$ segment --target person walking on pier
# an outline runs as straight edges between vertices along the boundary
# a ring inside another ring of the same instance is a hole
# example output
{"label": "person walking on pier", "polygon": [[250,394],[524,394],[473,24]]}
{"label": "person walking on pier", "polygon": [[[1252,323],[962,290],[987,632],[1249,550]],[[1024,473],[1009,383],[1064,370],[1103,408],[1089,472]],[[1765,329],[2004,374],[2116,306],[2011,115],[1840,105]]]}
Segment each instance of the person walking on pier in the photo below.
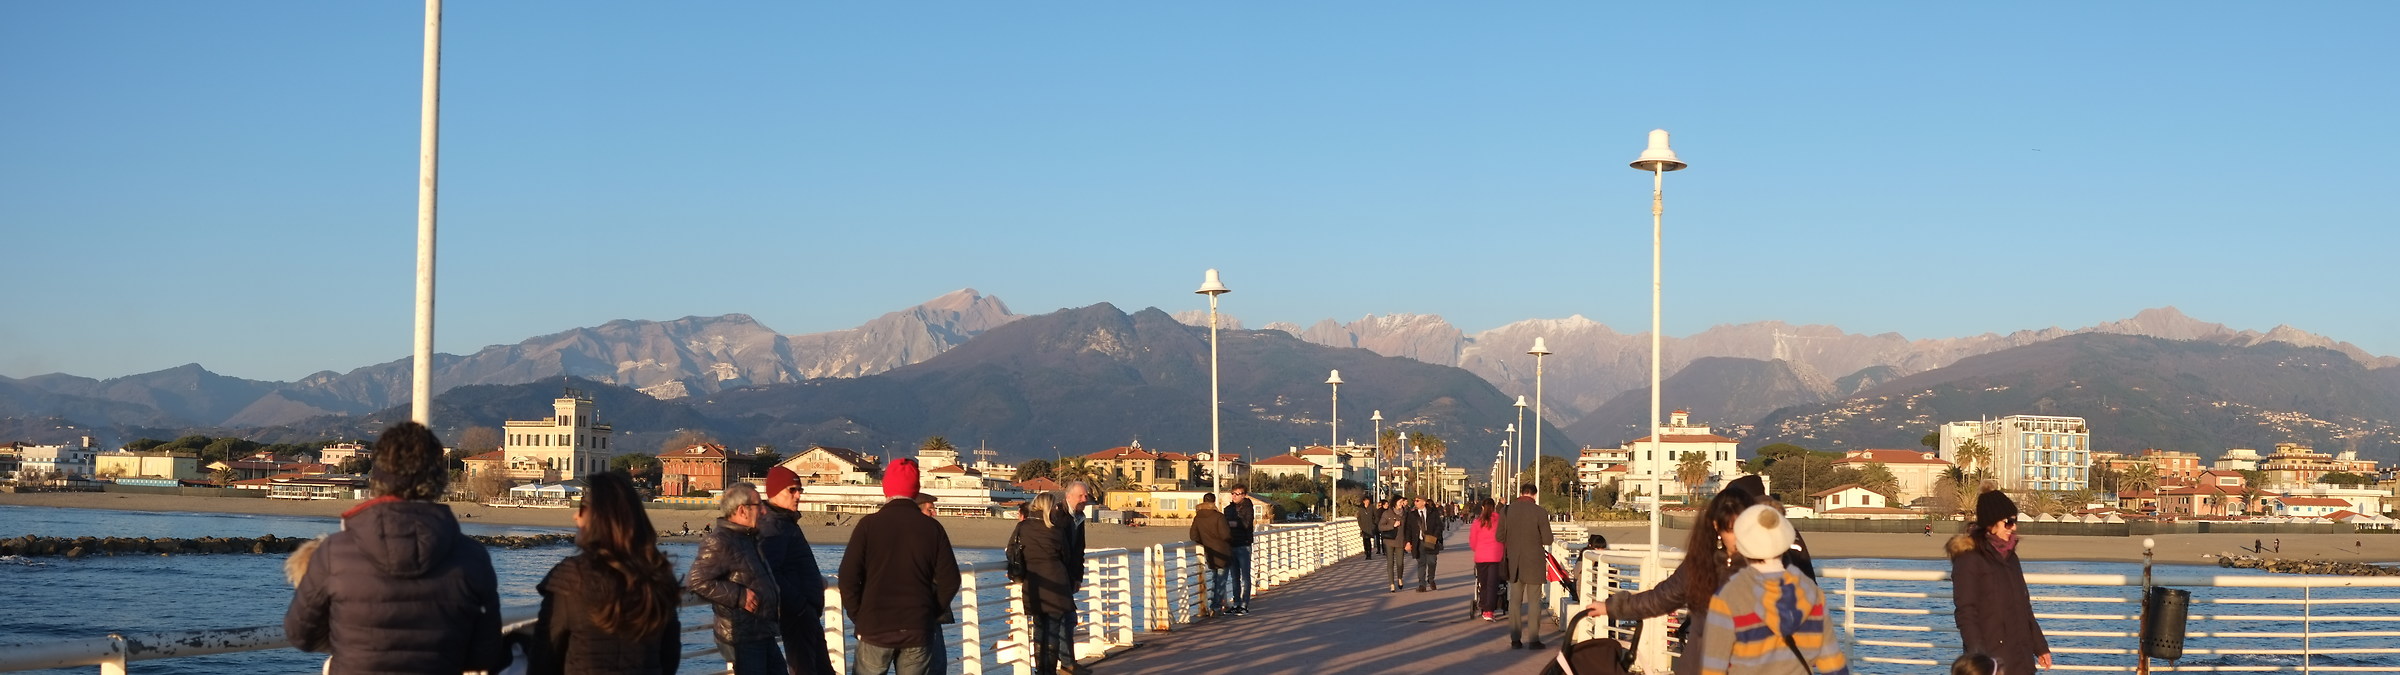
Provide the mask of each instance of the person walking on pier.
{"label": "person walking on pier", "polygon": [[830,675],[835,672],[826,646],[822,619],[824,607],[823,576],[814,556],[813,548],[798,523],[797,506],[803,491],[795,472],[782,465],[768,469],[765,483],[767,490],[765,510],[758,522],[761,554],[777,581],[782,599],[780,629],[790,675]]}
{"label": "person walking on pier", "polygon": [[750,484],[737,481],[720,492],[719,503],[723,514],[706,533],[683,583],[690,592],[711,604],[715,614],[714,634],[720,653],[730,662],[736,675],[769,675],[785,671],[788,666],[776,643],[782,632],[779,620],[783,605],[780,588],[767,561],[762,557],[757,528],[765,507]]}
{"label": "person walking on pier", "polygon": [[1418,578],[1417,591],[1421,593],[1439,589],[1436,580],[1438,556],[1443,547],[1444,536],[1448,521],[1444,513],[1444,507],[1437,504],[1430,505],[1424,497],[1418,497],[1410,517],[1416,524],[1417,531],[1415,536]]}
{"label": "person walking on pier", "polygon": [[384,431],[377,440],[368,486],[377,495],[342,513],[339,531],[326,535],[309,562],[289,604],[283,627],[290,644],[304,651],[331,653],[326,672],[426,672],[497,671],[513,661],[500,632],[500,601],[495,570],[485,547],[462,534],[451,508],[438,502],[450,479],[441,441],[425,426],[405,421]]}
{"label": "person walking on pier", "polygon": [[1034,633],[1035,673],[1046,675],[1059,672],[1062,664],[1075,665],[1072,636],[1067,632],[1075,609],[1075,589],[1070,585],[1066,530],[1070,524],[1056,496],[1044,491],[1029,502],[1028,517],[1016,525],[1015,536],[1024,564],[1024,595],[1026,611]]}
{"label": "person walking on pier", "polygon": [[2018,507],[2003,491],[1984,491],[1976,503],[1976,524],[1966,532],[1951,538],[1945,548],[1953,566],[1952,579],[1956,622],[1965,651],[1991,655],[2004,675],[2029,675],[2052,667],[2051,650],[2033,612],[2028,589],[2016,549],[2020,541],[2016,531]]}
{"label": "person walking on pier", "polygon": [[557,563],[537,587],[542,599],[536,633],[540,646],[528,650],[529,672],[534,675],[674,673],[681,659],[681,631],[675,608],[682,592],[670,561],[657,549],[657,536],[628,475],[620,470],[590,475],[583,503],[574,514],[581,553]]}
{"label": "person walking on pier", "polygon": [[1796,532],[1777,507],[1760,503],[1740,512],[1733,523],[1733,544],[1742,569],[1713,594],[1705,618],[1706,629],[1699,648],[1700,672],[1706,675],[1788,674],[1848,675],[1847,660],[1827,615],[1823,592],[1811,578],[1783,565],[1783,558],[1795,541]]}
{"label": "person walking on pier", "polygon": [[1469,525],[1469,538],[1475,566],[1476,592],[1474,601],[1483,621],[1493,621],[1498,608],[1503,580],[1502,569],[1504,554],[1497,536],[1499,521],[1497,505],[1490,497],[1484,497],[1479,502]]}
{"label": "person walking on pier", "polygon": [[1380,542],[1377,526],[1381,510],[1372,496],[1363,497],[1358,518],[1364,553],[1364,558],[1370,560],[1374,558],[1375,550]]}
{"label": "person walking on pier", "polygon": [[883,494],[889,501],[876,512],[860,519],[850,538],[838,572],[838,585],[843,605],[849,609],[859,644],[856,666],[849,672],[872,675],[894,672],[900,675],[933,675],[948,670],[941,655],[946,648],[939,624],[962,586],[957,561],[945,528],[934,518],[924,515],[914,499],[919,490],[919,470],[914,459],[893,460],[883,479]]}
{"label": "person walking on pier", "polygon": [[1535,501],[1536,487],[1531,484],[1520,485],[1519,496],[1509,505],[1495,538],[1503,546],[1505,573],[1510,586],[1510,649],[1527,648],[1525,637],[1530,636],[1530,649],[1542,650],[1540,616],[1543,585],[1547,583],[1544,549],[1555,539],[1548,512]]}
{"label": "person walking on pier", "polygon": [[[1742,567],[1734,553],[1734,521],[1755,502],[1749,493],[1731,484],[1709,500],[1700,513],[1685,543],[1685,557],[1671,574],[1651,588],[1637,592],[1620,592],[1591,602],[1586,611],[1618,620],[1636,620],[1668,615],[1679,609],[1687,610],[1686,620],[1679,624],[1677,638],[1684,645],[1700,645],[1709,627],[1703,621],[1716,590]],[[1702,670],[1696,652],[1689,652],[1674,664],[1675,675],[1695,675]]]}
{"label": "person walking on pier", "polygon": [[1230,613],[1237,616],[1249,614],[1248,606],[1252,589],[1252,549],[1255,525],[1255,508],[1245,485],[1235,484],[1231,489],[1232,503],[1225,508],[1233,553],[1230,562],[1229,582],[1232,592]]}
{"label": "person walking on pier", "polygon": [[1414,549],[1401,534],[1406,520],[1402,497],[1393,497],[1386,502],[1380,513],[1377,525],[1379,536],[1384,541],[1389,581],[1389,592],[1398,592],[1404,578],[1406,553]]}
{"label": "person walking on pier", "polygon": [[1216,506],[1216,496],[1213,492],[1204,494],[1196,508],[1190,532],[1191,539],[1202,549],[1208,573],[1208,616],[1223,615],[1227,609],[1227,570],[1232,556],[1231,529],[1222,513]]}

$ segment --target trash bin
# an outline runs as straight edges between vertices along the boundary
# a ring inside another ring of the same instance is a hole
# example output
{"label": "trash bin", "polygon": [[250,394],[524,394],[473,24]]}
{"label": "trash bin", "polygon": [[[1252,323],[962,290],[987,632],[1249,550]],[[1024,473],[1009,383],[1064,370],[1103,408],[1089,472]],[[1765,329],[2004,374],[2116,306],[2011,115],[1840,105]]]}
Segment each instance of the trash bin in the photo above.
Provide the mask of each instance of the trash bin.
{"label": "trash bin", "polygon": [[2144,657],[2178,660],[2182,654],[2191,593],[2180,589],[2153,587],[2145,601],[2144,612],[2148,618],[2141,639],[2141,647]]}

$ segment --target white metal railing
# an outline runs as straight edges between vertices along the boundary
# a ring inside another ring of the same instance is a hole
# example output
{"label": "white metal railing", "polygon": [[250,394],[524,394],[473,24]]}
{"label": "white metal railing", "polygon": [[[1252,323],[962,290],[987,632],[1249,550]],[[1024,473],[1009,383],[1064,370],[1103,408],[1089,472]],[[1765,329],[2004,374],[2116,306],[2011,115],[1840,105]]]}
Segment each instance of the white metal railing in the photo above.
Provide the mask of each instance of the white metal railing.
{"label": "white metal railing", "polygon": [[[2400,578],[2293,575],[2198,575],[2179,571],[2153,576],[2152,585],[2193,591],[2184,636],[2183,661],[2211,661],[2190,664],[2153,661],[2152,672],[2400,672],[2400,610]],[[1819,585],[1841,614],[1840,635],[1855,672],[1919,672],[1947,665],[1960,652],[1948,571],[1820,568]],[[2134,672],[2140,625],[2142,579],[2138,574],[2025,574],[2039,620],[2051,644],[2055,671]],[[1612,551],[1582,554],[1579,581],[1586,595],[1643,588],[1638,578],[1641,554]],[[1662,554],[1669,571],[1682,555]],[[2381,663],[2364,663],[2361,658],[2380,658]]]}
{"label": "white metal railing", "polygon": [[[1198,619],[1206,597],[1207,570],[1203,553],[1191,541],[1155,545],[1140,554],[1122,548],[1087,551],[1085,581],[1077,596],[1081,631],[1075,647],[1079,661],[1132,647],[1141,630],[1166,631]],[[130,633],[20,645],[0,645],[0,672],[97,665],[102,675],[124,675],[128,663],[209,655],[291,649],[279,624],[241,628]],[[958,635],[943,642],[958,671],[970,675],[992,672],[1031,674],[1034,665],[1031,624],[1025,612],[1022,585],[1006,581],[1004,560],[960,565],[961,591],[954,607]],[[1342,546],[1358,540],[1356,519],[1338,519],[1332,522],[1260,530],[1253,541],[1253,592],[1263,592],[1342,560]],[[837,672],[846,673],[855,648],[834,576],[826,576],[823,622],[828,652]],[[504,627],[514,629],[535,620],[540,606],[531,603],[503,608]],[[717,653],[712,638],[701,637],[703,647],[683,652],[683,658],[701,658]],[[711,632],[710,621],[684,626],[684,634]],[[685,608],[702,604],[687,595]]]}

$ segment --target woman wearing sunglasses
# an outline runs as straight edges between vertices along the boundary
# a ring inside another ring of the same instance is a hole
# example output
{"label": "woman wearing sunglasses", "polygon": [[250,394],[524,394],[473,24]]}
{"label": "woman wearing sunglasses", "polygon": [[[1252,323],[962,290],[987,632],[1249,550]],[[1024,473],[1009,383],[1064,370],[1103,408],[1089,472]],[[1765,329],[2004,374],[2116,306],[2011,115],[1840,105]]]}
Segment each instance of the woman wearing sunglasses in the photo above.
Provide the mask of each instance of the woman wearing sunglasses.
{"label": "woman wearing sunglasses", "polygon": [[1984,654],[1997,662],[1999,674],[2028,675],[2051,667],[2050,649],[2031,608],[2029,593],[2017,555],[2017,505],[2004,493],[1996,490],[1983,492],[1976,502],[1976,525],[1950,540],[1946,549],[1953,566],[1952,576],[1956,623],[1966,652]]}

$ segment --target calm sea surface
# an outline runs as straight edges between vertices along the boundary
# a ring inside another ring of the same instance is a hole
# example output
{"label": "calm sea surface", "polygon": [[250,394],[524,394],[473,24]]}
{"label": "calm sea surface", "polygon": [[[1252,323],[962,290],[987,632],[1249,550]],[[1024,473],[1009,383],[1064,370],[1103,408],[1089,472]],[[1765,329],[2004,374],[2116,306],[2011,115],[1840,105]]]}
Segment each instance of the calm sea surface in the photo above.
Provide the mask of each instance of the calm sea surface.
{"label": "calm sea surface", "polygon": [[[282,555],[196,555],[26,559],[0,557],[0,588],[8,588],[8,612],[0,612],[0,645],[131,632],[278,625],[292,594],[281,573]],[[0,536],[245,536],[314,537],[337,529],[334,519],[220,514],[155,513],[14,506],[0,506]],[[135,673],[316,673],[324,656],[288,650],[133,663]],[[492,549],[505,604],[538,603],[535,584],[573,548],[559,546],[520,550]],[[1927,658],[1956,656],[1954,636],[1887,632],[1860,637],[1934,641],[1937,652],[1858,646],[1853,655]],[[2031,562],[2025,568],[2032,573],[2140,574],[2138,563]],[[2229,598],[2299,599],[2300,589],[2193,589],[2196,603]],[[2187,657],[2182,665],[2296,665],[2299,656],[2247,655]],[[1827,558],[1819,566],[1894,569],[1946,569],[1944,562]],[[2300,606],[2196,604],[2192,614],[2298,615]],[[2195,638],[2186,644],[2193,649],[2291,648],[2298,640]],[[2317,617],[2392,615],[2393,605],[2314,604],[2309,611]],[[2389,655],[2319,655],[2312,658],[2317,666],[2400,664]],[[2124,622],[2045,620],[2045,631],[2128,630]],[[2041,612],[2130,613],[2132,604],[2044,604]],[[1861,590],[1913,592],[1947,590],[1947,583],[1862,582]],[[2317,598],[2400,598],[2400,589],[2318,590]],[[2191,631],[2272,630],[2268,621],[2194,622]],[[1948,626],[1947,616],[1861,615],[1861,621]],[[2132,589],[2036,587],[2036,595],[2136,595]],[[2127,647],[2129,639],[2052,637],[2053,647]],[[2160,566],[2160,575],[2258,575],[2254,570]],[[2390,645],[2389,637],[2316,640],[2317,649]],[[468,524],[469,534],[534,534],[559,529]],[[1947,600],[1881,599],[1880,605],[1908,609],[1947,609]],[[663,546],[680,571],[688,565],[696,545],[677,542]],[[815,552],[827,571],[837,567],[843,547],[819,543]],[[705,672],[724,667],[714,656],[687,660],[685,672]],[[961,562],[996,561],[998,550],[960,549]],[[2061,664],[2121,663],[2123,659],[2061,654]],[[687,628],[710,621],[706,608],[685,608],[681,618]],[[686,635],[686,651],[714,646],[705,632]],[[1908,673],[1910,666],[1869,665],[1859,669],[1868,673]],[[2388,630],[2389,624],[2351,624],[2319,630]],[[1002,590],[991,590],[984,601],[1003,602]],[[42,672],[89,673],[92,667]],[[1826,579],[1827,590],[1840,588],[1840,580]],[[987,623],[987,635],[1002,629]]]}

